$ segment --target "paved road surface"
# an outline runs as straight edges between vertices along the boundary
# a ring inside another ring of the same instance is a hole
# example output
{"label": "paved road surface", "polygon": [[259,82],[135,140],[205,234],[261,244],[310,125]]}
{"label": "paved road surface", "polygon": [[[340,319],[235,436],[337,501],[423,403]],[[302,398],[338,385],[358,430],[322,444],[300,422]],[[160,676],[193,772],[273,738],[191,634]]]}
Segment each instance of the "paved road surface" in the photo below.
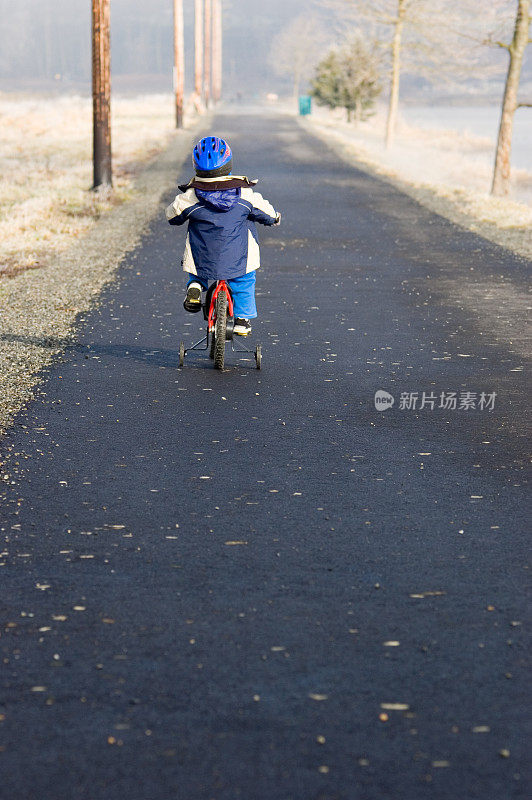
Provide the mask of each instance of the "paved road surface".
{"label": "paved road surface", "polygon": [[[190,355],[183,371],[176,370],[178,342],[198,338],[199,318],[184,315],[179,260],[184,234],[159,218],[121,270],[119,282],[80,326],[79,342],[47,374],[42,393],[3,440],[3,451],[14,453],[2,511],[0,682],[0,795],[7,800],[171,800],[367,800],[427,798],[501,800],[527,797],[525,624],[526,522],[524,415],[527,408],[522,356],[500,333],[500,320],[456,301],[457,293],[501,283],[520,292],[529,264],[426,211],[388,185],[345,165],[288,117],[219,116],[215,129],[231,139],[238,169],[262,178],[260,189],[284,213],[282,228],[262,231],[263,261],[259,283],[260,320],[254,326],[254,340],[263,342],[264,368],[228,355],[229,371],[218,374],[203,355]],[[497,393],[493,411],[439,409],[440,394],[453,392]],[[436,408],[399,409],[401,392],[435,393]],[[392,410],[376,412],[373,395],[381,388],[396,396]]]}

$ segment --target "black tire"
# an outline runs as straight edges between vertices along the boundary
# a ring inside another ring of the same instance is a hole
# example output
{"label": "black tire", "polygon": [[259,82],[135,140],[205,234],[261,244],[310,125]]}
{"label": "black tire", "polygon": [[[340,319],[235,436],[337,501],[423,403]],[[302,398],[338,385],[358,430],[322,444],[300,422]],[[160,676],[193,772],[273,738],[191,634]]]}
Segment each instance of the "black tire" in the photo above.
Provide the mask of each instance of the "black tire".
{"label": "black tire", "polygon": [[255,351],[256,367],[259,371],[261,368],[262,356],[262,352],[261,345],[257,345]]}
{"label": "black tire", "polygon": [[185,347],[183,342],[180,343],[179,352],[179,367],[183,367],[184,363],[185,355]]}
{"label": "black tire", "polygon": [[214,331],[209,334],[210,338],[210,340],[209,355],[211,359],[214,359],[215,349],[215,338]]}
{"label": "black tire", "polygon": [[225,290],[218,293],[216,300],[216,315],[215,332],[214,355],[214,367],[222,371],[224,367],[225,348],[226,336],[228,298]]}

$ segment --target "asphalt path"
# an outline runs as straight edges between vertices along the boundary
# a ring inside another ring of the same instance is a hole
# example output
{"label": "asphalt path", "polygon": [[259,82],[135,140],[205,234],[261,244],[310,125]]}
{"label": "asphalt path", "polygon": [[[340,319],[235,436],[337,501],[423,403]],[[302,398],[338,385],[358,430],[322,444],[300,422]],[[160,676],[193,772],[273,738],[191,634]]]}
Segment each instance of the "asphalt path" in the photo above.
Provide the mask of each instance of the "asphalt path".
{"label": "asphalt path", "polygon": [[[263,265],[258,278],[259,319],[253,325],[252,343],[262,342],[264,367],[228,351],[226,372],[217,372],[205,353],[188,354],[184,369],[177,370],[177,348],[202,336],[200,321],[182,310],[183,284],[180,261],[185,231],[168,226],[162,212],[95,309],[80,320],[78,342],[45,374],[41,394],[18,418],[0,445],[10,472],[2,495],[0,561],[0,796],[6,800],[112,800],[359,800],[440,798],[498,800],[528,797],[526,657],[527,507],[525,488],[527,394],[522,356],[493,333],[495,322],[448,297],[449,286],[503,282],[521,291],[530,264],[429,212],[384,182],[344,164],[288,117],[225,114],[216,120],[216,131],[228,137],[235,153],[235,170],[261,179],[258,189],[284,214],[280,229],[261,229]],[[475,393],[476,409],[439,408],[441,393]],[[376,411],[373,395],[382,388],[396,398],[391,410]],[[401,408],[401,394],[418,393],[417,408]],[[478,407],[481,393],[496,394],[493,409]],[[188,164],[168,181],[170,185],[189,176]]]}

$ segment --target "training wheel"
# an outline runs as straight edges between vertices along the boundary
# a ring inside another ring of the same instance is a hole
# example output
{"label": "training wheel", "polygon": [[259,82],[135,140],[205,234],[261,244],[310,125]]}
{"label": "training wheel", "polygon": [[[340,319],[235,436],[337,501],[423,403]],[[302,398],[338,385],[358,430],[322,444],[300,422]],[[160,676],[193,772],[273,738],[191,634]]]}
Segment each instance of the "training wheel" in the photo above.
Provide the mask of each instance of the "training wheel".
{"label": "training wheel", "polygon": [[256,368],[259,370],[261,369],[262,353],[261,345],[257,345],[255,351]]}
{"label": "training wheel", "polygon": [[180,343],[179,352],[179,367],[181,367],[184,365],[185,353],[185,347],[183,342]]}

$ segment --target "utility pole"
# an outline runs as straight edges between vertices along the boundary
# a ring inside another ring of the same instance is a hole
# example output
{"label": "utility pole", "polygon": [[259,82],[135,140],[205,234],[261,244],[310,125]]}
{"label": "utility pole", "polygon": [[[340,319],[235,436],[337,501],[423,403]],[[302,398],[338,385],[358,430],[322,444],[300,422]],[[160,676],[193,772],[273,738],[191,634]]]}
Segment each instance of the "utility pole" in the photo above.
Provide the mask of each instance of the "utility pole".
{"label": "utility pole", "polygon": [[203,78],[204,50],[204,0],[195,0],[195,91],[198,101],[201,101],[203,97]]}
{"label": "utility pole", "polygon": [[184,81],[185,77],[184,44],[183,0],[174,0],[174,80],[175,108],[176,128],[182,128],[184,123]]}
{"label": "utility pole", "polygon": [[110,123],[110,0],[92,0],[92,73],[93,95],[93,175],[94,179],[93,188],[104,186],[111,187],[112,181],[111,136]]}
{"label": "utility pole", "polygon": [[222,0],[213,0],[213,42],[212,51],[213,55],[212,74],[212,90],[213,100],[218,103],[221,99],[222,89]]}
{"label": "utility pole", "polygon": [[205,0],[204,25],[204,93],[205,105],[209,107],[211,96],[211,81],[212,59],[212,0]]}

